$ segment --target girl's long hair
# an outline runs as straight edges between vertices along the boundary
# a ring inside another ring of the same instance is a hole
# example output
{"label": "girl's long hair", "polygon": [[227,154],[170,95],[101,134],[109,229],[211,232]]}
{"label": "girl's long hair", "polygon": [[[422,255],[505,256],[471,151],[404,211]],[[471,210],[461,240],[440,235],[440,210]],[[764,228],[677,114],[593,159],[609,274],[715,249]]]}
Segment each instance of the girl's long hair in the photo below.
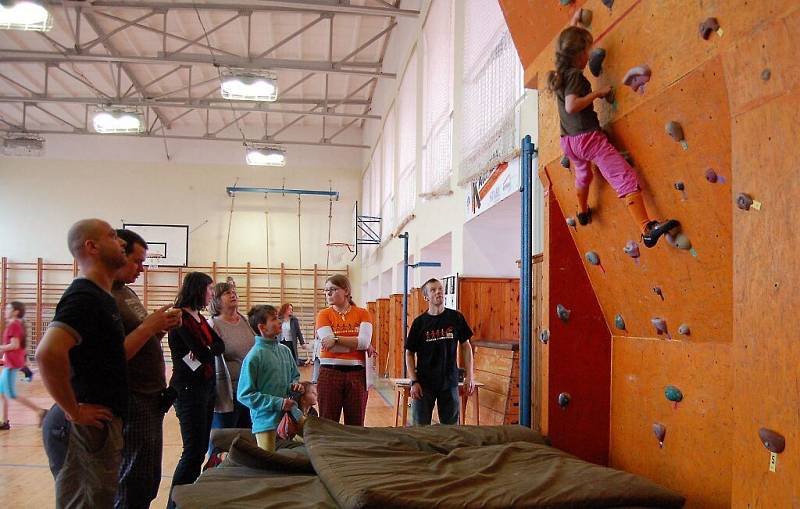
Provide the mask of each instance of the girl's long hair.
{"label": "girl's long hair", "polygon": [[555,61],[556,69],[548,72],[546,79],[548,90],[552,92],[559,90],[563,87],[563,78],[567,71],[575,67],[575,62],[578,56],[593,44],[593,38],[590,32],[582,28],[573,26],[562,31],[558,38],[555,55]]}

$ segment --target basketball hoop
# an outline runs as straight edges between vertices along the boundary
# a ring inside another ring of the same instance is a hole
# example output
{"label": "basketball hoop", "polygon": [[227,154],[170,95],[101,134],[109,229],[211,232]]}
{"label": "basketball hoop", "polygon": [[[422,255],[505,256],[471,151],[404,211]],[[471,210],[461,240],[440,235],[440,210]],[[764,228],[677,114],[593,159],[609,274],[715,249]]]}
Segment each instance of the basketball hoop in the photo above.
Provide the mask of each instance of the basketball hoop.
{"label": "basketball hoop", "polygon": [[355,252],[354,251],[354,246],[351,244],[343,242],[333,242],[325,244],[327,247],[336,248],[347,248],[347,250],[351,253]]}
{"label": "basketball hoop", "polygon": [[144,264],[148,269],[157,269],[160,262],[164,257],[162,254],[158,253],[147,254]]}
{"label": "basketball hoop", "polygon": [[[343,261],[345,252],[354,253],[354,246],[351,244],[343,242],[331,242],[326,244],[328,250],[335,249],[336,253],[334,256],[333,263],[337,264],[341,264]],[[344,248],[346,248],[346,252]]]}

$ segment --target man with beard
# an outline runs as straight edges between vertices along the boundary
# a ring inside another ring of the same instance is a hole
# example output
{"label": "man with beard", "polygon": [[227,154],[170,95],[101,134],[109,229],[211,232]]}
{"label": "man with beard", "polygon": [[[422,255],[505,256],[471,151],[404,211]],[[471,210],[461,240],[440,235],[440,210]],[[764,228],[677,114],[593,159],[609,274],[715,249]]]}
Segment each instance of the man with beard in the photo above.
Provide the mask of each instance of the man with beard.
{"label": "man with beard", "polygon": [[44,385],[71,423],[66,456],[56,479],[56,507],[78,507],[111,508],[115,497],[123,444],[122,428],[128,407],[128,384],[124,326],[111,291],[115,273],[127,263],[123,243],[109,224],[99,219],[85,219],[73,224],[68,233],[68,246],[80,269],[80,274],[65,291],[57,306],[54,318],[37,348],[36,355]]}
{"label": "man with beard", "polygon": [[117,271],[112,291],[121,315],[126,335],[124,346],[128,364],[129,382],[128,415],[123,428],[124,445],[115,507],[133,509],[148,508],[158,492],[161,476],[164,410],[162,406],[166,386],[164,354],[160,343],[165,331],[181,325],[181,312],[168,304],[149,315],[135,292],[126,285],[134,283],[142,272],[148,246],[143,238],[132,230],[118,229],[116,234],[126,243],[125,250],[127,263]]}

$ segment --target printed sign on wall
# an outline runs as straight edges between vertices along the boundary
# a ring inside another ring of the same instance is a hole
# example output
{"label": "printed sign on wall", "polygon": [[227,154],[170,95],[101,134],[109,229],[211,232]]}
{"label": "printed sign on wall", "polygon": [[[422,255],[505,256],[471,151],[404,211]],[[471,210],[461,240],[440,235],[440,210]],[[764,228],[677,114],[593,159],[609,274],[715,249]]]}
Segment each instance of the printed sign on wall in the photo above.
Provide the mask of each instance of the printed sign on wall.
{"label": "printed sign on wall", "polygon": [[466,194],[467,216],[468,220],[478,216],[513,193],[519,191],[520,185],[520,158],[516,157],[510,161],[501,163],[494,168],[486,172],[469,184],[470,188]]}

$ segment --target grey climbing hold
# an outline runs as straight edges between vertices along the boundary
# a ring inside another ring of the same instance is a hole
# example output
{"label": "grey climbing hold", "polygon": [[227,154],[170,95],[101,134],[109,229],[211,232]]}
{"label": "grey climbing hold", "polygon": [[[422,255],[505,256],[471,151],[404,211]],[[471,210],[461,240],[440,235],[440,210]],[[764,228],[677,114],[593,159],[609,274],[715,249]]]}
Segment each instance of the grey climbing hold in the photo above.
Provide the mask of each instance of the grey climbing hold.
{"label": "grey climbing hold", "polygon": [[590,52],[589,58],[588,65],[593,76],[598,77],[602,72],[602,65],[604,60],[606,56],[606,50],[602,48],[596,48]]}
{"label": "grey climbing hold", "polygon": [[686,336],[692,335],[690,329],[688,325],[684,323],[679,326],[678,330],[679,334]]}
{"label": "grey climbing hold", "polygon": [[667,338],[671,340],[672,338],[668,330],[666,322],[663,318],[655,317],[650,320],[659,336],[663,334],[667,336]]}
{"label": "grey climbing hold", "polygon": [[606,7],[610,9],[613,7],[614,1],[615,0],[602,0],[602,2]]}
{"label": "grey climbing hold", "polygon": [[599,256],[596,252],[592,251],[589,251],[585,253],[585,257],[588,263],[592,264],[593,265],[600,265],[600,261]]}
{"label": "grey climbing hold", "polygon": [[699,29],[699,36],[705,40],[709,38],[712,33],[718,31],[720,28],[720,26],[717,19],[713,17],[709,17],[700,24]]}
{"label": "grey climbing hold", "polygon": [[638,244],[633,240],[629,240],[624,247],[623,250],[626,254],[632,258],[636,259],[640,257],[640,252]]}
{"label": "grey climbing hold", "polygon": [[614,323],[616,328],[620,330],[626,330],[626,325],[624,320],[621,314],[617,314],[614,319]]}
{"label": "grey climbing hold", "polygon": [[768,68],[764,68],[766,69],[763,69],[760,75],[760,76],[763,81],[767,81],[771,79],[771,70]]}
{"label": "grey climbing hold", "polygon": [[652,429],[659,443],[659,447],[663,447],[665,439],[666,429],[665,425],[656,422],[652,424]]}
{"label": "grey climbing hold", "polygon": [[586,27],[590,27],[592,22],[593,17],[593,13],[590,9],[581,8],[580,13],[580,23]]}
{"label": "grey climbing hold", "polygon": [[559,319],[563,321],[563,322],[567,322],[568,321],[570,317],[571,311],[566,308],[561,304],[557,304],[556,312]]}
{"label": "grey climbing hold", "polygon": [[738,193],[736,201],[737,207],[741,209],[746,211],[750,209],[754,202],[751,196],[745,193]]}
{"label": "grey climbing hold", "polygon": [[685,189],[685,185],[683,182],[679,181],[674,183],[674,188],[679,191],[684,191]]}
{"label": "grey climbing hold", "polygon": [[674,236],[672,244],[678,249],[687,250],[692,250],[692,244],[689,238],[683,233],[681,232]]}
{"label": "grey climbing hold", "polygon": [[576,227],[576,219],[573,217],[571,216],[566,218],[566,224],[571,227]]}
{"label": "grey climbing hold", "polygon": [[777,454],[782,453],[785,449],[785,439],[782,435],[775,431],[767,428],[759,428],[759,437],[762,443],[769,451]]}
{"label": "grey climbing hold", "polygon": [[653,293],[660,297],[663,302],[665,299],[661,288],[659,287],[653,287],[652,289]]}
{"label": "grey climbing hold", "polygon": [[570,168],[570,161],[569,159],[565,154],[561,159],[560,163],[562,167],[567,168],[567,169]]}
{"label": "grey climbing hold", "polygon": [[550,338],[550,334],[549,329],[542,329],[539,334],[539,338],[542,344],[547,344]]}
{"label": "grey climbing hold", "polygon": [[566,408],[569,404],[571,400],[571,398],[570,394],[566,392],[563,392],[558,395],[558,399],[557,399],[559,407],[563,409],[567,409]]}
{"label": "grey climbing hold", "polygon": [[669,121],[665,126],[665,130],[668,135],[675,141],[681,144],[682,148],[683,147],[685,151],[688,147],[684,134],[682,127],[678,122],[674,121]]}
{"label": "grey climbing hold", "polygon": [[650,80],[652,73],[651,69],[645,64],[631,68],[631,69],[626,72],[623,79],[623,83],[627,86],[631,87],[634,91],[643,94],[645,91],[645,85]]}

